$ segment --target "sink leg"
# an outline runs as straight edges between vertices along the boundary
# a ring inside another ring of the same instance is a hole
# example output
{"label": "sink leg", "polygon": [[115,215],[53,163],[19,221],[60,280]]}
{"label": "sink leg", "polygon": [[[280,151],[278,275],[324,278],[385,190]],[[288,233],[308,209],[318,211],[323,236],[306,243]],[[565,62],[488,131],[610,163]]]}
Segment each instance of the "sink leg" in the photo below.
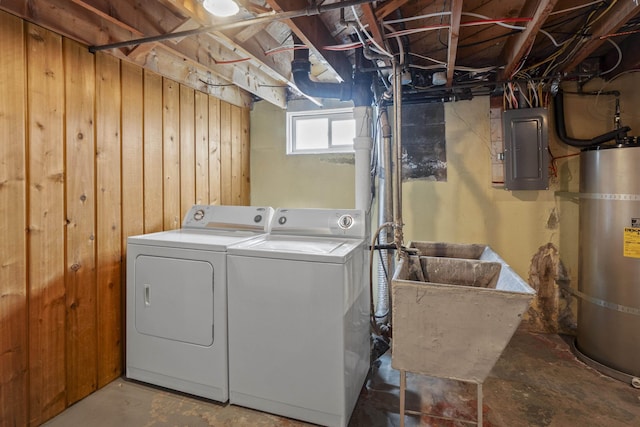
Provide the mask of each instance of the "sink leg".
{"label": "sink leg", "polygon": [[405,402],[406,380],[406,370],[400,370],[400,423],[400,427],[404,427],[405,419]]}
{"label": "sink leg", "polygon": [[483,425],[483,394],[482,383],[478,383],[477,386],[477,425],[480,427],[484,426]]}

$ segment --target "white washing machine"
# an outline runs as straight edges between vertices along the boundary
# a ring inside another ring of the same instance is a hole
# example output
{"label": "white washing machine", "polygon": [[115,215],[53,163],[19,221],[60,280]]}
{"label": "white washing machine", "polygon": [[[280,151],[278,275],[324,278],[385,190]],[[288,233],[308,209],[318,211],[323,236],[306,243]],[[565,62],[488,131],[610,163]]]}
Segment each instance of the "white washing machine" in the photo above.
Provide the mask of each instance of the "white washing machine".
{"label": "white washing machine", "polygon": [[271,234],[232,246],[228,251],[228,278],[230,403],[327,426],[347,426],[369,368],[369,289],[366,278],[365,217],[360,210],[276,209],[271,225]]}
{"label": "white washing machine", "polygon": [[186,216],[181,229],[130,237],[127,242],[126,377],[223,402],[228,401],[227,287],[226,252],[229,245],[255,238],[267,231],[273,210],[264,207],[215,206],[195,205]]}

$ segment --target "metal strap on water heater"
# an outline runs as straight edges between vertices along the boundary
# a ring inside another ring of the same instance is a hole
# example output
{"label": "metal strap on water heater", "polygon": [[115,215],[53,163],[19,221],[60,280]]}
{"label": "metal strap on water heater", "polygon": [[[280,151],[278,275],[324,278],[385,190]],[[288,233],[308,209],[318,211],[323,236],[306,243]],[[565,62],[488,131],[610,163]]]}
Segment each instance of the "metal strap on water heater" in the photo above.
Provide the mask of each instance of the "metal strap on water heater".
{"label": "metal strap on water heater", "polygon": [[559,287],[563,290],[571,294],[576,297],[602,307],[632,315],[640,316],[640,308],[631,307],[618,304],[614,303],[590,296],[576,289],[573,289],[566,285],[560,283]]}
{"label": "metal strap on water heater", "polygon": [[586,199],[610,200],[631,201],[640,201],[640,195],[636,194],[627,194],[605,193],[575,193],[579,198]]}

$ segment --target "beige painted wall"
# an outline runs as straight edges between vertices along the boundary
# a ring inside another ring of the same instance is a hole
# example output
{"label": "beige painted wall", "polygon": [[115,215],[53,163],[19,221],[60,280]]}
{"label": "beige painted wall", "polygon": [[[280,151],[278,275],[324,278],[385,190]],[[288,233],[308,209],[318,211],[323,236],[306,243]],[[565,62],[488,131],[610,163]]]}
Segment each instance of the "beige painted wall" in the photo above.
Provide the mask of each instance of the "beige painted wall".
{"label": "beige painted wall", "polygon": [[[448,182],[418,181],[408,182],[403,185],[404,240],[430,240],[489,244],[527,281],[531,259],[541,246],[550,242],[556,245],[573,287],[577,287],[578,205],[575,198],[559,195],[555,192],[577,192],[579,185],[579,157],[570,157],[557,160],[558,176],[551,178],[549,191],[508,191],[492,187],[490,165],[489,100],[486,96],[445,105]],[[285,206],[353,207],[353,159],[285,155],[284,112],[263,102],[256,104],[251,116],[252,132],[251,174],[252,178],[252,203]],[[579,97],[567,94],[565,104],[567,111],[567,127],[571,136],[579,138],[593,137],[611,129],[613,117],[611,97]],[[640,86],[637,74],[623,76],[611,83],[595,81],[586,86],[587,90],[625,89],[622,98],[622,122],[633,127],[631,134],[640,134],[640,121],[635,94]],[[550,148],[555,157],[578,153],[577,149],[558,142],[550,114],[549,128]],[[568,91],[576,88],[567,86]]]}
{"label": "beige painted wall", "polygon": [[251,204],[278,207],[350,208],[355,206],[354,175],[354,155],[286,155],[286,134],[285,111],[265,101],[254,103],[250,118],[251,124]]}
{"label": "beige painted wall", "polygon": [[[571,229],[573,221],[577,221],[577,209],[572,203],[555,196],[555,191],[564,186],[564,190],[577,190],[577,179],[552,180],[549,190],[539,191],[509,191],[491,186],[491,169],[489,119],[489,98],[483,97],[472,100],[445,104],[448,182],[414,181],[405,183],[403,187],[403,213],[405,225],[405,240],[430,240],[450,242],[488,244],[498,253],[526,280],[528,276],[531,259],[541,246],[551,242],[560,247],[560,222],[567,217],[574,219],[566,226]],[[560,256],[566,251],[567,258],[574,258],[573,254],[577,249],[577,244],[564,243]],[[560,164],[567,173],[577,167],[577,158],[572,158]],[[566,154],[568,148],[552,147],[555,156]]]}

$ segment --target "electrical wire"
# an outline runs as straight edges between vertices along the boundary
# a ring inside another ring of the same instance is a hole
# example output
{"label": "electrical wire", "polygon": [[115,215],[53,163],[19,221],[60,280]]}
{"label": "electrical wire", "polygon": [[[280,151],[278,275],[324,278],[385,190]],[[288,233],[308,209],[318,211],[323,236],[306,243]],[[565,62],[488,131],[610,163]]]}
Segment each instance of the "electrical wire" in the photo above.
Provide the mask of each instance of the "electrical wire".
{"label": "electrical wire", "polygon": [[[399,51],[400,65],[404,64],[405,57],[404,52],[404,47],[402,41],[399,36],[395,36]],[[394,32],[394,28],[390,25],[388,24],[384,24],[384,28],[389,29]]]}
{"label": "electrical wire", "polygon": [[352,12],[354,15],[356,21],[359,26],[363,32],[371,42],[378,50],[381,53],[388,57],[393,58],[393,55],[386,50],[377,43],[374,38],[370,36],[365,27],[361,22],[356,11],[354,6],[351,6]]}
{"label": "electrical wire", "polygon": [[588,7],[595,4],[603,3],[605,1],[603,0],[596,0],[585,4],[579,5],[565,9],[557,11],[554,11],[549,14],[549,16],[558,15],[556,14],[561,14]]}
{"label": "electrical wire", "polygon": [[[524,27],[505,24],[508,22],[528,22],[533,19],[529,17],[493,19],[486,17],[488,19],[483,19],[475,21],[468,21],[460,24],[461,27],[469,27],[474,26],[494,24],[510,28],[522,30]],[[391,37],[415,34],[421,32],[445,29],[449,29],[451,25],[447,24],[442,25],[434,25],[396,31],[391,33],[387,33],[385,37]]]}
{"label": "electrical wire", "polygon": [[301,50],[308,49],[308,47],[304,44],[292,44],[294,45],[284,46],[278,46],[278,47],[266,50],[264,53],[266,56],[287,51],[296,50]]}
{"label": "electrical wire", "polygon": [[604,75],[609,73],[615,70],[620,64],[622,62],[623,56],[622,50],[620,48],[612,39],[608,38],[607,41],[610,42],[617,51],[618,55],[618,59],[615,65],[609,69],[601,73],[600,74],[600,75]]}
{"label": "electrical wire", "polygon": [[442,11],[444,12],[439,12],[422,15],[409,17],[407,18],[403,18],[392,20],[385,20],[381,22],[384,24],[392,24],[408,22],[416,20],[432,18],[433,17],[439,17],[452,15],[450,11]]}

